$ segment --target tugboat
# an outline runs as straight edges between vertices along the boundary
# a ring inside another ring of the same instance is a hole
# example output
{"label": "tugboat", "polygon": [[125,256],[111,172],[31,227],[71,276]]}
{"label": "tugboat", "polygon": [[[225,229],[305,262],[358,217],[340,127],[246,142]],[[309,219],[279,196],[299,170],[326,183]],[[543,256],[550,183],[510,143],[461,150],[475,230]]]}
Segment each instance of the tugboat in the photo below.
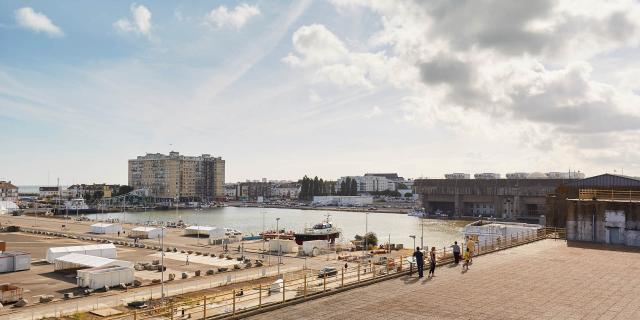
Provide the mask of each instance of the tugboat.
{"label": "tugboat", "polygon": [[329,219],[329,215],[327,215],[327,218],[324,222],[316,224],[311,228],[305,228],[303,232],[294,234],[295,241],[298,245],[302,245],[304,241],[317,240],[325,240],[331,243],[335,243],[335,239],[339,237],[341,233],[339,229],[332,225]]}

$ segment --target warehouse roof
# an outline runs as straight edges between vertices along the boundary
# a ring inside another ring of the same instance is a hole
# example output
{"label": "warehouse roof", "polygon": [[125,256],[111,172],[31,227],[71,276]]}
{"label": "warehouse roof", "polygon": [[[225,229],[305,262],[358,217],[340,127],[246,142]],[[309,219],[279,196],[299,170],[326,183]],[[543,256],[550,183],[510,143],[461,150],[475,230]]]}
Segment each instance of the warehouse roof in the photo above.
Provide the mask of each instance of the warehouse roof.
{"label": "warehouse roof", "polygon": [[635,177],[613,174],[604,174],[574,181],[567,184],[575,187],[605,187],[609,188],[622,187],[640,187],[640,179]]}

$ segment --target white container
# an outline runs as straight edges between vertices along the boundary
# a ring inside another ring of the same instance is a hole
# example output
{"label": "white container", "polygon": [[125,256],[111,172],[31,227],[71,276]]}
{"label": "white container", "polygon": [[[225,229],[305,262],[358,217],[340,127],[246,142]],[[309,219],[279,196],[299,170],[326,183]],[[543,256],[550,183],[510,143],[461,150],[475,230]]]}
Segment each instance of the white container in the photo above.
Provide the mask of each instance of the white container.
{"label": "white container", "polygon": [[101,223],[98,223],[91,225],[91,231],[89,232],[96,234],[114,234],[122,231],[122,226],[118,224]]}
{"label": "white container", "polygon": [[131,284],[135,280],[134,273],[134,269],[130,267],[125,267],[115,266],[113,267],[102,267],[80,270],[77,271],[77,285],[80,287],[87,287],[91,289],[98,289],[103,288],[106,286],[112,287],[121,284]]}
{"label": "white container", "polygon": [[31,254],[23,252],[19,252],[21,253],[15,253],[14,258],[14,271],[18,271],[29,270],[31,265]]}
{"label": "white container", "polygon": [[269,251],[273,253],[275,253],[280,252],[284,254],[289,253],[297,253],[298,251],[298,246],[295,242],[294,240],[274,239],[270,239],[268,242]]}
{"label": "white container", "polygon": [[319,255],[322,251],[323,250],[325,250],[329,248],[329,243],[325,240],[310,240],[312,241],[307,241],[303,242],[303,251],[305,255],[310,256],[315,256]]}
{"label": "white container", "polygon": [[31,254],[26,252],[18,251],[8,251],[0,254],[0,273],[13,272],[18,271],[29,270],[31,265]]}
{"label": "white container", "polygon": [[129,234],[130,239],[131,238],[152,239],[157,239],[162,237],[162,229],[158,228],[148,227],[135,227],[137,228],[133,228]]}

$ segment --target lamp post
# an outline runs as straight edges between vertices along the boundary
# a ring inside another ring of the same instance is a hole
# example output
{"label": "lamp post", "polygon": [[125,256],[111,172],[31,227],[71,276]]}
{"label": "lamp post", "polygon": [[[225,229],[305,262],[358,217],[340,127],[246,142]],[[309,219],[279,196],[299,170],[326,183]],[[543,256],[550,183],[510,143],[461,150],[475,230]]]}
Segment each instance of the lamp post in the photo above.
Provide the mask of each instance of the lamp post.
{"label": "lamp post", "polygon": [[262,212],[262,249],[262,258],[264,258],[265,250],[265,214],[266,214],[263,210]]}
{"label": "lamp post", "polygon": [[[424,248],[424,218],[424,214],[420,216],[421,228],[421,243],[421,248]],[[426,215],[426,210],[425,213]]]}
{"label": "lamp post", "polygon": [[280,274],[280,266],[281,260],[280,256],[281,252],[281,247],[279,239],[280,239],[279,234],[280,234],[279,229],[279,222],[280,218],[278,216],[276,219],[276,226],[278,250],[278,256],[277,265],[278,263],[277,272],[279,276]]}
{"label": "lamp post", "polygon": [[365,212],[365,236],[364,234],[365,245],[363,249],[363,255],[366,250],[368,250],[368,241],[367,237],[368,231],[368,218],[369,212]]}
{"label": "lamp post", "polygon": [[164,287],[164,268],[165,270],[164,261],[164,257],[165,253],[164,246],[164,231],[165,227],[163,224],[161,227],[161,240],[160,238],[161,246],[161,299],[163,304],[164,302],[164,298],[165,294]]}

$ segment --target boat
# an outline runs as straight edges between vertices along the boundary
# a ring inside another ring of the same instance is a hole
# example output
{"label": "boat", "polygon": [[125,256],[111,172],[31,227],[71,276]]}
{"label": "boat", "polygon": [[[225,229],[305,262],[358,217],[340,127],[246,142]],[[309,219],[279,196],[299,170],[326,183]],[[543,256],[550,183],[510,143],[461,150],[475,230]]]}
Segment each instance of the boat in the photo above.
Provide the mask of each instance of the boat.
{"label": "boat", "polygon": [[77,199],[73,199],[65,201],[64,205],[65,207],[64,208],[68,210],[81,211],[86,211],[90,209],[83,198],[75,198]]}
{"label": "boat", "polygon": [[423,207],[418,209],[415,208],[413,209],[406,214],[409,216],[419,217],[421,218],[425,218],[429,215],[424,211]]}
{"label": "boat", "polygon": [[503,222],[488,220],[480,220],[466,225],[463,231],[464,236],[480,243],[499,243],[507,239],[514,239],[535,238],[543,231],[544,227],[540,225],[515,222]]}
{"label": "boat", "polygon": [[298,245],[302,245],[304,241],[319,240],[325,240],[331,243],[335,243],[335,239],[340,236],[341,231],[332,224],[329,219],[329,215],[327,215],[327,219],[323,222],[316,224],[310,228],[305,228],[303,232],[297,233],[294,234],[294,239]]}
{"label": "boat", "polygon": [[266,240],[279,238],[285,240],[293,240],[294,238],[294,233],[295,232],[291,231],[280,230],[280,233],[275,230],[269,230],[259,234],[260,235],[262,239]]}

